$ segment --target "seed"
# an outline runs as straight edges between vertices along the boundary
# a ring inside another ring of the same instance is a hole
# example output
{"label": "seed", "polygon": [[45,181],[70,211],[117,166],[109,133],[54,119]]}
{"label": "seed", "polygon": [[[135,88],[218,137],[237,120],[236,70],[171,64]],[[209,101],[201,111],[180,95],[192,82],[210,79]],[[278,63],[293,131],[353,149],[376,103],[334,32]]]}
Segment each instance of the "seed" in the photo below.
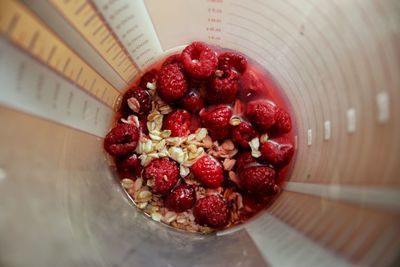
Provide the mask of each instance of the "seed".
{"label": "seed", "polygon": [[222,70],[216,70],[215,72],[215,76],[218,77],[222,77],[224,73]]}
{"label": "seed", "polygon": [[241,119],[238,117],[232,117],[229,122],[231,124],[229,125],[235,126],[239,125],[241,123]]}
{"label": "seed", "polygon": [[133,187],[134,185],[134,181],[132,179],[124,178],[123,180],[122,178],[121,184],[125,189],[129,189]]}
{"label": "seed", "polygon": [[168,176],[167,175],[163,175],[163,179],[164,181],[168,181]]}

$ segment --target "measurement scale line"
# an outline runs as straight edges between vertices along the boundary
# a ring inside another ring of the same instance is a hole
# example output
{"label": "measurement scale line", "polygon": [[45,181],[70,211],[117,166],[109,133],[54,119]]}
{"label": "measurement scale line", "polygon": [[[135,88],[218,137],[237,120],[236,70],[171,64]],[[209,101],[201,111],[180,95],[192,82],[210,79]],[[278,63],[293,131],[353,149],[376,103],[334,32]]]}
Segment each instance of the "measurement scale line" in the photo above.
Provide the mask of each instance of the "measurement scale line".
{"label": "measurement scale line", "polygon": [[75,15],[79,15],[84,8],[87,4],[87,2],[85,2],[79,7],[78,8],[75,12]]}
{"label": "measurement scale line", "polygon": [[52,46],[51,50],[50,51],[49,55],[47,59],[47,62],[50,62],[57,48],[56,46]]}
{"label": "measurement scale line", "polygon": [[79,81],[79,79],[81,74],[83,70],[83,68],[81,67],[77,75],[75,80],[77,84]]}
{"label": "measurement scale line", "polygon": [[123,51],[121,50],[120,50],[113,58],[113,62],[114,61],[118,58],[119,54],[120,56]]}
{"label": "measurement scale line", "polygon": [[95,12],[94,14],[92,14],[89,18],[84,24],[84,25],[86,28],[89,24],[97,15]]}
{"label": "measurement scale line", "polygon": [[70,63],[70,60],[72,59],[68,58],[65,63],[63,68],[62,72],[65,73],[67,68]]}
{"label": "measurement scale line", "polygon": [[360,187],[348,185],[340,185],[318,184],[310,183],[290,182],[286,182],[284,186],[283,185],[284,190],[294,192],[300,193],[332,199],[345,201],[363,205],[377,206],[388,209],[400,211],[400,191],[398,190],[386,187],[365,187],[367,186]]}
{"label": "measurement scale line", "polygon": [[100,42],[100,44],[104,44],[104,43],[111,35],[109,32]]}
{"label": "measurement scale line", "polygon": [[114,42],[113,43],[109,48],[108,48],[106,52],[109,53],[113,47],[118,43]]}
{"label": "measurement scale line", "polygon": [[20,16],[17,12],[12,18],[7,28],[7,34],[10,35],[12,34],[14,29],[20,18]]}
{"label": "measurement scale line", "polygon": [[123,63],[129,58],[125,56],[122,60],[118,65],[120,67],[122,64]]}
{"label": "measurement scale line", "polygon": [[92,36],[96,36],[96,34],[105,26],[101,24],[100,24],[92,34]]}
{"label": "measurement scale line", "polygon": [[39,36],[39,32],[37,31],[36,30],[32,38],[28,47],[28,51],[29,50],[33,51],[36,43]]}

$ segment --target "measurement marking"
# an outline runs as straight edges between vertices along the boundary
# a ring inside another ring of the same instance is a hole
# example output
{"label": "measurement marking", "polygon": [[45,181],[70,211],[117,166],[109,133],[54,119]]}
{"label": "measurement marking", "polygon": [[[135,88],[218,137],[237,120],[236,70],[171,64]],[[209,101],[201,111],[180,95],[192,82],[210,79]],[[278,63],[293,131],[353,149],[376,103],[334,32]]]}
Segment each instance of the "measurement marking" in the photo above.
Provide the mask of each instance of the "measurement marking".
{"label": "measurement marking", "polygon": [[33,51],[34,49],[34,47],[36,43],[39,36],[39,32],[37,31],[36,30],[32,38],[28,47],[29,52],[30,51]]}
{"label": "measurement marking", "polygon": [[113,59],[113,61],[117,59],[117,58],[122,52],[122,50],[121,50],[113,57],[112,61]]}
{"label": "measurement marking", "polygon": [[96,80],[95,78],[92,82],[91,86],[90,87],[89,91],[92,92],[93,87],[96,81]]}
{"label": "measurement marking", "polygon": [[133,65],[128,64],[128,65],[123,71],[124,74],[130,67],[133,67]]}
{"label": "measurement marking", "polygon": [[354,203],[383,207],[389,209],[393,209],[400,210],[400,192],[399,190],[387,187],[375,187],[343,185],[335,185],[293,182],[286,182],[284,186],[284,190],[333,199],[346,201]]}
{"label": "measurement marking", "polygon": [[129,58],[126,57],[126,55],[118,65],[119,68],[122,64],[123,63]]}
{"label": "measurement marking", "polygon": [[312,145],[312,129],[308,129],[307,132],[307,145],[310,146]]}
{"label": "measurement marking", "polygon": [[65,73],[68,66],[70,62],[70,58],[69,57],[64,65],[63,70],[62,72]]}
{"label": "measurement marking", "polygon": [[107,90],[107,88],[104,88],[103,92],[101,96],[102,100],[103,99]]}
{"label": "measurement marking", "polygon": [[347,110],[347,131],[350,133],[354,133],[356,129],[356,113],[354,108],[351,108]]}
{"label": "measurement marking", "polygon": [[79,15],[80,12],[81,14],[81,12],[84,8],[86,6],[87,2],[86,1],[79,7],[78,8],[75,12],[75,15]]}
{"label": "measurement marking", "polygon": [[47,62],[50,62],[57,48],[56,46],[53,46],[50,51],[49,55],[47,59]]}
{"label": "measurement marking", "polygon": [[94,36],[105,26],[102,24],[100,24],[98,28],[92,33],[92,36]]}
{"label": "measurement marking", "polygon": [[12,18],[7,28],[7,32],[10,36],[11,35],[14,29],[20,18],[19,14],[17,12]]}
{"label": "measurement marking", "polygon": [[379,123],[384,123],[388,122],[390,115],[389,97],[387,93],[388,92],[381,92],[376,95],[377,112],[378,111],[377,115],[377,119]]}
{"label": "measurement marking", "polygon": [[89,26],[87,25],[98,15],[95,13],[93,14],[89,17],[89,18],[84,24],[85,27]]}
{"label": "measurement marking", "polygon": [[111,35],[108,31],[107,34],[100,42],[100,44],[103,44]]}
{"label": "measurement marking", "polygon": [[329,140],[331,137],[331,122],[328,120],[324,122],[324,140]]}
{"label": "measurement marking", "polygon": [[116,45],[116,42],[112,42],[114,43],[108,48],[106,52],[109,53],[112,48]]}
{"label": "measurement marking", "polygon": [[83,68],[81,67],[77,75],[75,80],[77,84],[79,81],[79,79],[81,74],[83,70]]}

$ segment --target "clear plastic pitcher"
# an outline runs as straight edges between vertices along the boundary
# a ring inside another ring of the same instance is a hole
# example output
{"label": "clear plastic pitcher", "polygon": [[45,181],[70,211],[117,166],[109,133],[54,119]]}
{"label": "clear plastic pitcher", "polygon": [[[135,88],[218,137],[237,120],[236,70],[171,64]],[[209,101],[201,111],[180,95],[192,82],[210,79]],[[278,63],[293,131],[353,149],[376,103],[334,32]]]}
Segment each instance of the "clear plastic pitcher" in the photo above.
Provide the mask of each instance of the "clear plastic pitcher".
{"label": "clear plastic pitcher", "polygon": [[[396,0],[306,1],[173,0],[169,1],[147,0],[76,0],[22,1],[0,0],[0,123],[0,266],[166,266],[399,266],[400,248],[400,2]],[[260,64],[275,78],[292,106],[297,127],[295,164],[279,197],[270,208],[244,225],[211,235],[190,234],[172,229],[147,218],[132,205],[108,166],[102,146],[103,138],[108,130],[121,91],[148,66],[161,56],[195,40],[241,51]]]}

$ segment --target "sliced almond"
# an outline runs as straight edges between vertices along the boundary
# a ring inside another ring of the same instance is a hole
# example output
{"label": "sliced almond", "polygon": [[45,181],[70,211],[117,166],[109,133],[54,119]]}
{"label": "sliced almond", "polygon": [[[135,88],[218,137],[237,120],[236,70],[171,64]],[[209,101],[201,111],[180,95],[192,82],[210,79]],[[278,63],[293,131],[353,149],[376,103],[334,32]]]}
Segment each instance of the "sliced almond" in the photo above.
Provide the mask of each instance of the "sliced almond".
{"label": "sliced almond", "polygon": [[129,189],[133,187],[134,185],[134,181],[132,179],[124,178],[123,180],[122,178],[121,184],[125,189]]}
{"label": "sliced almond", "polygon": [[169,105],[165,104],[164,105],[160,105],[159,109],[157,109],[161,112],[160,113],[164,115],[168,114],[172,112],[172,108]]}
{"label": "sliced almond", "polygon": [[253,157],[257,158],[261,156],[261,152],[259,151],[260,143],[259,138],[257,137],[255,138],[253,138],[249,143],[251,149],[251,153]]}
{"label": "sliced almond", "polygon": [[190,134],[189,136],[188,134],[187,141],[189,142],[195,139],[196,138],[196,134]]}
{"label": "sliced almond", "polygon": [[156,125],[154,121],[148,121],[146,124],[148,131],[151,132],[156,130]]}
{"label": "sliced almond", "polygon": [[196,140],[201,141],[206,137],[208,133],[206,128],[200,128],[198,129],[197,129],[195,133],[196,135]]}
{"label": "sliced almond", "polygon": [[159,135],[162,134],[158,131],[152,131],[154,132],[150,132],[149,135],[150,138],[155,141],[161,141],[162,139],[163,138]]}
{"label": "sliced almond", "polygon": [[152,152],[153,149],[152,148],[153,142],[151,140],[147,139],[144,143],[143,147],[143,151],[144,153],[148,153]]}
{"label": "sliced almond", "polygon": [[260,139],[260,143],[266,143],[267,142],[269,137],[268,134],[264,133],[266,134],[261,135]]}
{"label": "sliced almond", "polygon": [[136,199],[139,202],[146,202],[150,200],[151,200],[152,197],[152,193],[149,191],[146,190],[144,191],[139,192],[139,193]]}
{"label": "sliced almond", "polygon": [[174,221],[174,219],[175,221],[177,217],[177,213],[170,211],[166,212],[166,213],[161,220],[164,222],[169,224],[170,223]]}
{"label": "sliced almond", "polygon": [[235,117],[235,116],[231,118],[229,122],[231,124],[229,125],[235,126],[239,125],[241,123],[241,119],[239,117]]}
{"label": "sliced almond", "polygon": [[161,132],[161,136],[162,138],[166,138],[170,137],[171,133],[172,133],[171,130],[164,130]]}
{"label": "sliced almond", "polygon": [[130,109],[136,113],[138,113],[140,110],[140,105],[139,101],[134,97],[132,97],[127,100],[127,103]]}
{"label": "sliced almond", "polygon": [[197,149],[196,145],[192,144],[190,144],[187,148],[188,151],[192,153],[196,153]]}
{"label": "sliced almond", "polygon": [[183,148],[177,147],[172,147],[168,150],[171,157],[173,159],[179,163],[183,163],[186,159],[187,158],[187,154],[181,149]]}
{"label": "sliced almond", "polygon": [[158,212],[154,212],[152,213],[151,214],[151,218],[155,221],[160,222],[160,221],[162,217],[162,215]]}
{"label": "sliced almond", "polygon": [[235,149],[235,146],[233,142],[231,142],[233,141],[229,139],[225,141],[224,141],[222,145],[221,144],[222,149],[227,150],[225,151],[230,151]]}
{"label": "sliced almond", "polygon": [[230,171],[232,170],[236,162],[236,160],[232,159],[230,159],[226,158],[223,162],[224,169]]}
{"label": "sliced almond", "polygon": [[143,179],[142,178],[138,178],[135,182],[133,188],[134,191],[139,191],[141,188],[143,183]]}
{"label": "sliced almond", "polygon": [[154,111],[150,113],[147,117],[148,121],[154,121],[156,117],[160,115],[161,114],[157,111]]}

